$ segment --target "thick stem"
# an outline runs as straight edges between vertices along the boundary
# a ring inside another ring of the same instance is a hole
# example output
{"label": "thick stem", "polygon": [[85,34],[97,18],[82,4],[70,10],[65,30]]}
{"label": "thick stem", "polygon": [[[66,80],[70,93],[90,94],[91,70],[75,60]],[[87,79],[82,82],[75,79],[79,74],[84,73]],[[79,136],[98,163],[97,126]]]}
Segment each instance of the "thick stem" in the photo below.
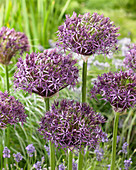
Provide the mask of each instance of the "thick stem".
{"label": "thick stem", "polygon": [[49,142],[50,148],[50,162],[51,170],[55,170],[55,149],[54,142],[53,144],[50,140]]}
{"label": "thick stem", "polygon": [[82,78],[82,103],[85,103],[86,101],[86,89],[87,75],[87,60],[85,63],[83,60],[83,65]]}
{"label": "thick stem", "polygon": [[84,148],[81,148],[83,149],[79,152],[78,161],[78,170],[82,170],[83,164],[84,152]]}
{"label": "thick stem", "polygon": [[68,153],[69,151],[68,156],[68,170],[72,170],[72,164],[73,154],[69,149]]}
{"label": "thick stem", "polygon": [[[54,144],[50,141],[49,140],[50,152],[50,164],[51,170],[55,170],[55,148]],[[44,100],[46,104],[46,111],[49,111],[49,98],[44,98]]]}
{"label": "thick stem", "polygon": [[113,135],[112,149],[111,167],[111,170],[115,170],[115,163],[116,153],[116,149],[117,135],[118,125],[119,117],[119,113],[117,112],[116,111],[115,116],[114,124]]}
{"label": "thick stem", "polygon": [[[82,103],[85,103],[86,101],[86,89],[87,75],[87,60],[86,62],[84,61],[83,60],[83,64],[82,79]],[[84,152],[84,148],[81,148],[83,149],[79,152],[78,161],[78,170],[82,170],[83,164]]]}

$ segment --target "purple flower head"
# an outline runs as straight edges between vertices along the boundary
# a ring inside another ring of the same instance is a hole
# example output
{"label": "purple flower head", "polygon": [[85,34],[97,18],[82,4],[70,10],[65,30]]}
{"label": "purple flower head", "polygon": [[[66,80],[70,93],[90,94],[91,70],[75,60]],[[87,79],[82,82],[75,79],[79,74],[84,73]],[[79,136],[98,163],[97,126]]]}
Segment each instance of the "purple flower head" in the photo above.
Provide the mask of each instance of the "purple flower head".
{"label": "purple flower head", "polygon": [[37,170],[41,170],[41,162],[39,160],[35,165],[34,163],[34,168]]}
{"label": "purple flower head", "polygon": [[58,168],[58,170],[65,170],[65,167],[63,163],[61,163]]}
{"label": "purple flower head", "polygon": [[126,67],[131,69],[136,72],[136,45],[134,44],[131,46],[129,46],[129,49],[125,56],[124,63],[126,66]]}
{"label": "purple flower head", "polygon": [[1,91],[0,93],[0,128],[5,128],[6,126],[15,124],[19,122],[20,122],[24,123],[22,122],[26,121],[26,118],[28,116],[24,113],[25,109],[24,111],[24,106],[17,100],[12,96],[8,96],[10,95],[6,92],[2,93]]}
{"label": "purple flower head", "polygon": [[55,49],[51,50],[52,51],[45,50],[44,53],[35,53],[27,54],[25,60],[22,60],[22,58],[20,58],[17,64],[17,70],[14,76],[14,80],[15,86],[16,88],[20,88],[29,92],[29,93],[33,93],[32,92],[44,97],[49,97],[53,96],[53,95],[69,85],[73,88],[75,86],[78,78],[78,74],[79,70],[76,66],[74,66],[77,62],[78,61],[72,59],[72,54],[69,54],[64,56]]}
{"label": "purple flower head", "polygon": [[120,28],[115,27],[109,18],[103,16],[103,14],[101,15],[96,14],[98,13],[93,13],[91,16],[90,13],[86,13],[83,15],[77,15],[74,11],[72,16],[66,15],[66,19],[63,25],[59,26],[58,37],[58,45],[59,45],[65,49],[83,55],[91,55],[97,53],[95,52],[99,53],[108,54],[111,50],[116,49],[117,49],[117,44],[116,46],[118,34],[117,33],[119,29]]}
{"label": "purple flower head", "polygon": [[20,152],[16,153],[18,154],[13,154],[13,156],[16,162],[20,162],[23,158]]}
{"label": "purple flower head", "polygon": [[10,158],[10,149],[9,151],[8,147],[5,147],[3,151],[3,157],[6,158]]}
{"label": "purple flower head", "polygon": [[13,29],[5,28],[7,27],[2,27],[0,31],[0,63],[7,65],[8,65],[12,57],[16,55],[17,54],[18,54],[22,55],[24,51],[29,51],[29,44],[27,36],[23,33],[19,32],[17,32]]}
{"label": "purple flower head", "polygon": [[34,148],[33,144],[29,144],[26,148],[28,154],[30,158],[31,156],[32,158],[34,151],[35,153],[35,146]]}
{"label": "purple flower head", "polygon": [[129,170],[130,167],[132,163],[131,158],[129,158],[129,159],[124,161],[124,164],[125,168],[123,169],[128,170]]}
{"label": "purple flower head", "polygon": [[100,77],[99,75],[96,81],[95,80],[94,86],[91,90],[91,98],[96,98],[97,94],[100,94],[102,97],[102,99],[110,103],[113,107],[115,111],[120,112],[121,112],[128,108],[133,107],[136,103],[136,75],[132,73],[133,72],[129,70],[125,72],[121,71],[113,73],[111,72],[102,74]]}
{"label": "purple flower head", "polygon": [[46,112],[40,123],[40,126],[39,131],[42,136],[43,134],[44,139],[50,140],[54,143],[56,143],[57,147],[61,148],[65,150],[69,149],[72,150],[75,148],[80,149],[84,146],[89,146],[95,148],[96,145],[100,142],[101,142],[103,135],[103,133],[100,127],[100,124],[105,122],[104,118],[99,114],[95,113],[91,107],[85,103],[81,104],[83,103],[76,102],[73,100],[65,100],[65,99],[60,102],[55,102],[53,103],[51,111]]}
{"label": "purple flower head", "polygon": [[97,161],[101,161],[103,159],[104,153],[103,149],[99,147],[99,144],[94,151],[94,152],[96,155],[96,157]]}

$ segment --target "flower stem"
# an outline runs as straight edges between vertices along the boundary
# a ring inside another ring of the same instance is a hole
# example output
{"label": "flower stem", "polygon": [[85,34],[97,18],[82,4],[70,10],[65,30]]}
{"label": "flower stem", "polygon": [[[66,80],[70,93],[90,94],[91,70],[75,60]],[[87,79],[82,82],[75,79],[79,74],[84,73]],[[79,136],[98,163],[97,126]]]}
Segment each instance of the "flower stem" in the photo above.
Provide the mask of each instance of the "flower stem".
{"label": "flower stem", "polygon": [[117,135],[118,125],[119,117],[119,113],[117,112],[116,111],[115,116],[114,124],[113,135],[112,149],[111,167],[111,170],[114,170],[115,168],[115,163],[116,153],[116,149]]}
{"label": "flower stem", "polygon": [[72,162],[73,154],[69,149],[68,154],[68,170],[72,170]]}
{"label": "flower stem", "polygon": [[[50,140],[49,142],[50,148],[50,164],[51,170],[55,170],[55,149],[54,142],[53,144]],[[45,98],[47,99],[44,98],[46,104],[46,111],[49,111],[49,98]]]}
{"label": "flower stem", "polygon": [[1,150],[0,155],[0,166],[1,164],[0,168],[2,169],[3,165],[3,156],[2,152],[3,148],[2,139],[1,137],[0,146],[0,152]]}
{"label": "flower stem", "polygon": [[7,91],[9,94],[9,78],[8,69],[8,65],[5,65],[5,71],[6,81],[6,85]]}
{"label": "flower stem", "polygon": [[82,78],[82,103],[85,103],[86,101],[86,89],[87,75],[87,60],[85,63],[83,60],[83,65]]}
{"label": "flower stem", "polygon": [[[87,74],[87,60],[86,62],[84,61],[83,60],[83,64],[82,79],[82,103],[85,103],[86,101],[86,88]],[[84,152],[84,148],[81,148],[83,149],[79,152],[78,161],[78,170],[82,170],[83,162],[84,153],[83,155]]]}
{"label": "flower stem", "polygon": [[[9,143],[10,139],[10,128],[8,127],[4,130],[7,132],[5,136],[5,140],[4,143],[10,150],[10,141]],[[9,76],[8,69],[8,65],[5,65],[5,71],[6,85],[6,89],[9,95]],[[6,158],[6,161],[3,162],[6,164],[8,164],[8,160]],[[5,164],[5,166],[6,166],[6,165]]]}

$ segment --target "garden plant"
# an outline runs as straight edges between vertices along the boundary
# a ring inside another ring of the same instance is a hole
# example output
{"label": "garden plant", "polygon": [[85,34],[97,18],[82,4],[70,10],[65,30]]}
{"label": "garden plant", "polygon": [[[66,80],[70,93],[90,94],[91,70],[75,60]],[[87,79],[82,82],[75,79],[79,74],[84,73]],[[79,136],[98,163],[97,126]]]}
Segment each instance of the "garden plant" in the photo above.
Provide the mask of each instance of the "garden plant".
{"label": "garden plant", "polygon": [[[35,48],[36,43],[31,41],[31,32],[37,39],[40,28],[38,26],[32,31],[29,30],[29,25],[26,26],[25,33],[16,31],[12,26],[7,25],[0,28],[0,63],[1,83],[5,84],[0,88],[0,170],[29,170],[33,169],[40,170],[97,170],[101,169],[106,170],[123,170],[136,169],[135,159],[136,146],[133,136],[136,132],[135,128],[136,116],[135,112],[136,98],[136,45],[132,43],[126,48],[124,61],[122,60],[123,66],[120,70],[113,67],[112,62],[113,58],[108,57],[111,55],[119,55],[120,51],[118,40],[120,35],[119,29],[110,18],[96,12],[79,14],[75,12],[71,15],[66,15],[64,20],[53,34],[57,37],[53,48],[44,49],[47,44],[47,40],[40,34],[38,40],[43,46]],[[46,18],[50,15],[58,16],[53,12],[55,1],[51,1],[49,5],[48,15],[44,14],[42,6],[46,2],[40,1],[37,8],[41,10],[36,17],[34,14],[34,3],[27,8],[26,0],[21,2],[26,12],[24,16],[26,20],[31,16],[32,23],[36,23],[38,17],[44,22],[43,35],[44,37],[49,30]],[[102,70],[94,76],[93,72],[94,66],[94,58],[102,58],[103,61],[107,61],[112,65],[112,69],[106,69],[104,65]],[[68,6],[69,2],[68,0],[59,18],[60,21],[64,13],[64,9]],[[7,4],[7,11],[10,9],[10,0]],[[27,12],[28,8],[32,14],[28,17]],[[7,12],[7,21],[9,16]],[[126,125],[130,127],[125,129]]]}

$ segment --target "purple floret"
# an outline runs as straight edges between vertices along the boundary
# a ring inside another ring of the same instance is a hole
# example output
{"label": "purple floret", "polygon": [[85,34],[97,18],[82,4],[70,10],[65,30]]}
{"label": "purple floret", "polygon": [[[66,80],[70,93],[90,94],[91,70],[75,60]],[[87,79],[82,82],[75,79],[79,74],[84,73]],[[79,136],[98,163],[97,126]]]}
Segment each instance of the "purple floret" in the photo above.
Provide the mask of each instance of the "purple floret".
{"label": "purple floret", "polygon": [[26,121],[26,119],[27,115],[23,112],[25,112],[24,107],[21,103],[12,96],[8,96],[10,95],[6,92],[0,92],[0,128],[3,128],[9,125],[12,125],[18,123],[18,122],[22,122],[22,123]]}
{"label": "purple floret", "polygon": [[129,70],[125,72],[123,71],[121,71],[112,73],[112,72],[101,74],[103,75],[99,76],[94,84],[94,86],[91,90],[91,98],[96,98],[97,100],[97,96],[99,93],[102,97],[102,99],[108,102],[113,106],[114,110],[120,112],[124,111],[124,110],[134,106],[136,103],[136,75],[131,72],[133,71]]}
{"label": "purple floret", "polygon": [[65,170],[65,167],[63,163],[62,163],[58,166],[58,170]]}
{"label": "purple floret", "polygon": [[5,147],[3,151],[3,157],[6,158],[10,158],[10,149],[9,151],[8,147]]}
{"label": "purple floret", "polygon": [[129,170],[132,163],[131,158],[130,157],[129,159],[124,161],[124,166],[125,168],[123,169],[128,170]]}
{"label": "purple floret", "polygon": [[95,148],[95,147],[98,143],[102,141],[103,135],[103,133],[101,129],[100,124],[105,122],[104,117],[97,113],[96,114],[90,106],[85,103],[81,104],[83,103],[76,102],[73,100],[65,100],[65,99],[60,102],[55,102],[53,103],[51,111],[46,112],[40,123],[39,133],[40,132],[41,136],[42,134],[44,139],[51,140],[51,142],[56,144],[56,146],[65,150],[69,149],[72,150],[76,148],[80,150],[83,146],[85,147],[87,146]]}
{"label": "purple floret", "polygon": [[2,27],[0,31],[0,63],[7,65],[8,65],[11,59],[11,58],[17,54],[18,54],[22,55],[24,51],[29,51],[29,47],[30,48],[27,36],[25,34],[20,32],[16,32],[13,28],[11,29],[10,29],[6,27]]}
{"label": "purple floret", "polygon": [[39,160],[35,165],[34,163],[34,168],[37,170],[42,170],[41,167],[41,162]]}
{"label": "purple floret", "polygon": [[104,154],[104,150],[98,146],[97,146],[95,150],[94,151],[95,155],[96,153],[96,157],[97,161],[101,161],[103,158]]}
{"label": "purple floret", "polygon": [[69,85],[71,86],[69,87],[73,87],[76,85],[78,77],[78,71],[79,73],[78,67],[74,66],[77,62],[78,61],[72,59],[72,55],[70,54],[64,56],[55,49],[54,49],[50,51],[47,50],[43,52],[45,53],[34,53],[28,54],[26,55],[26,59],[24,60],[20,58],[17,64],[17,70],[14,76],[14,83],[16,88],[20,88],[29,92],[30,93],[34,93],[38,94],[43,97],[49,97],[53,96],[53,95]]}
{"label": "purple floret", "polygon": [[127,51],[124,61],[124,65],[125,63],[126,67],[131,69],[136,72],[136,46],[134,43],[131,47],[130,45],[128,52]]}
{"label": "purple floret", "polygon": [[34,152],[35,152],[35,146],[34,148],[33,144],[29,144],[26,148],[27,152],[30,157],[32,157]]}
{"label": "purple floret", "polygon": [[121,152],[124,153],[126,156],[127,154],[127,150],[128,144],[129,143],[125,142],[122,147],[122,150],[120,150],[120,154]]}
{"label": "purple floret", "polygon": [[13,154],[13,156],[16,162],[20,162],[23,158],[20,152],[16,153],[18,154]]}
{"label": "purple floret", "polygon": [[66,19],[63,25],[59,26],[58,37],[58,45],[62,47],[67,50],[83,55],[91,55],[96,53],[96,52],[100,54],[100,53],[107,54],[112,50],[116,50],[117,48],[117,37],[120,35],[116,33],[120,30],[113,24],[109,18],[103,16],[103,14],[101,15],[96,14],[98,13],[93,13],[91,16],[90,13],[86,13],[83,15],[77,15],[74,11],[72,16],[66,15]]}

